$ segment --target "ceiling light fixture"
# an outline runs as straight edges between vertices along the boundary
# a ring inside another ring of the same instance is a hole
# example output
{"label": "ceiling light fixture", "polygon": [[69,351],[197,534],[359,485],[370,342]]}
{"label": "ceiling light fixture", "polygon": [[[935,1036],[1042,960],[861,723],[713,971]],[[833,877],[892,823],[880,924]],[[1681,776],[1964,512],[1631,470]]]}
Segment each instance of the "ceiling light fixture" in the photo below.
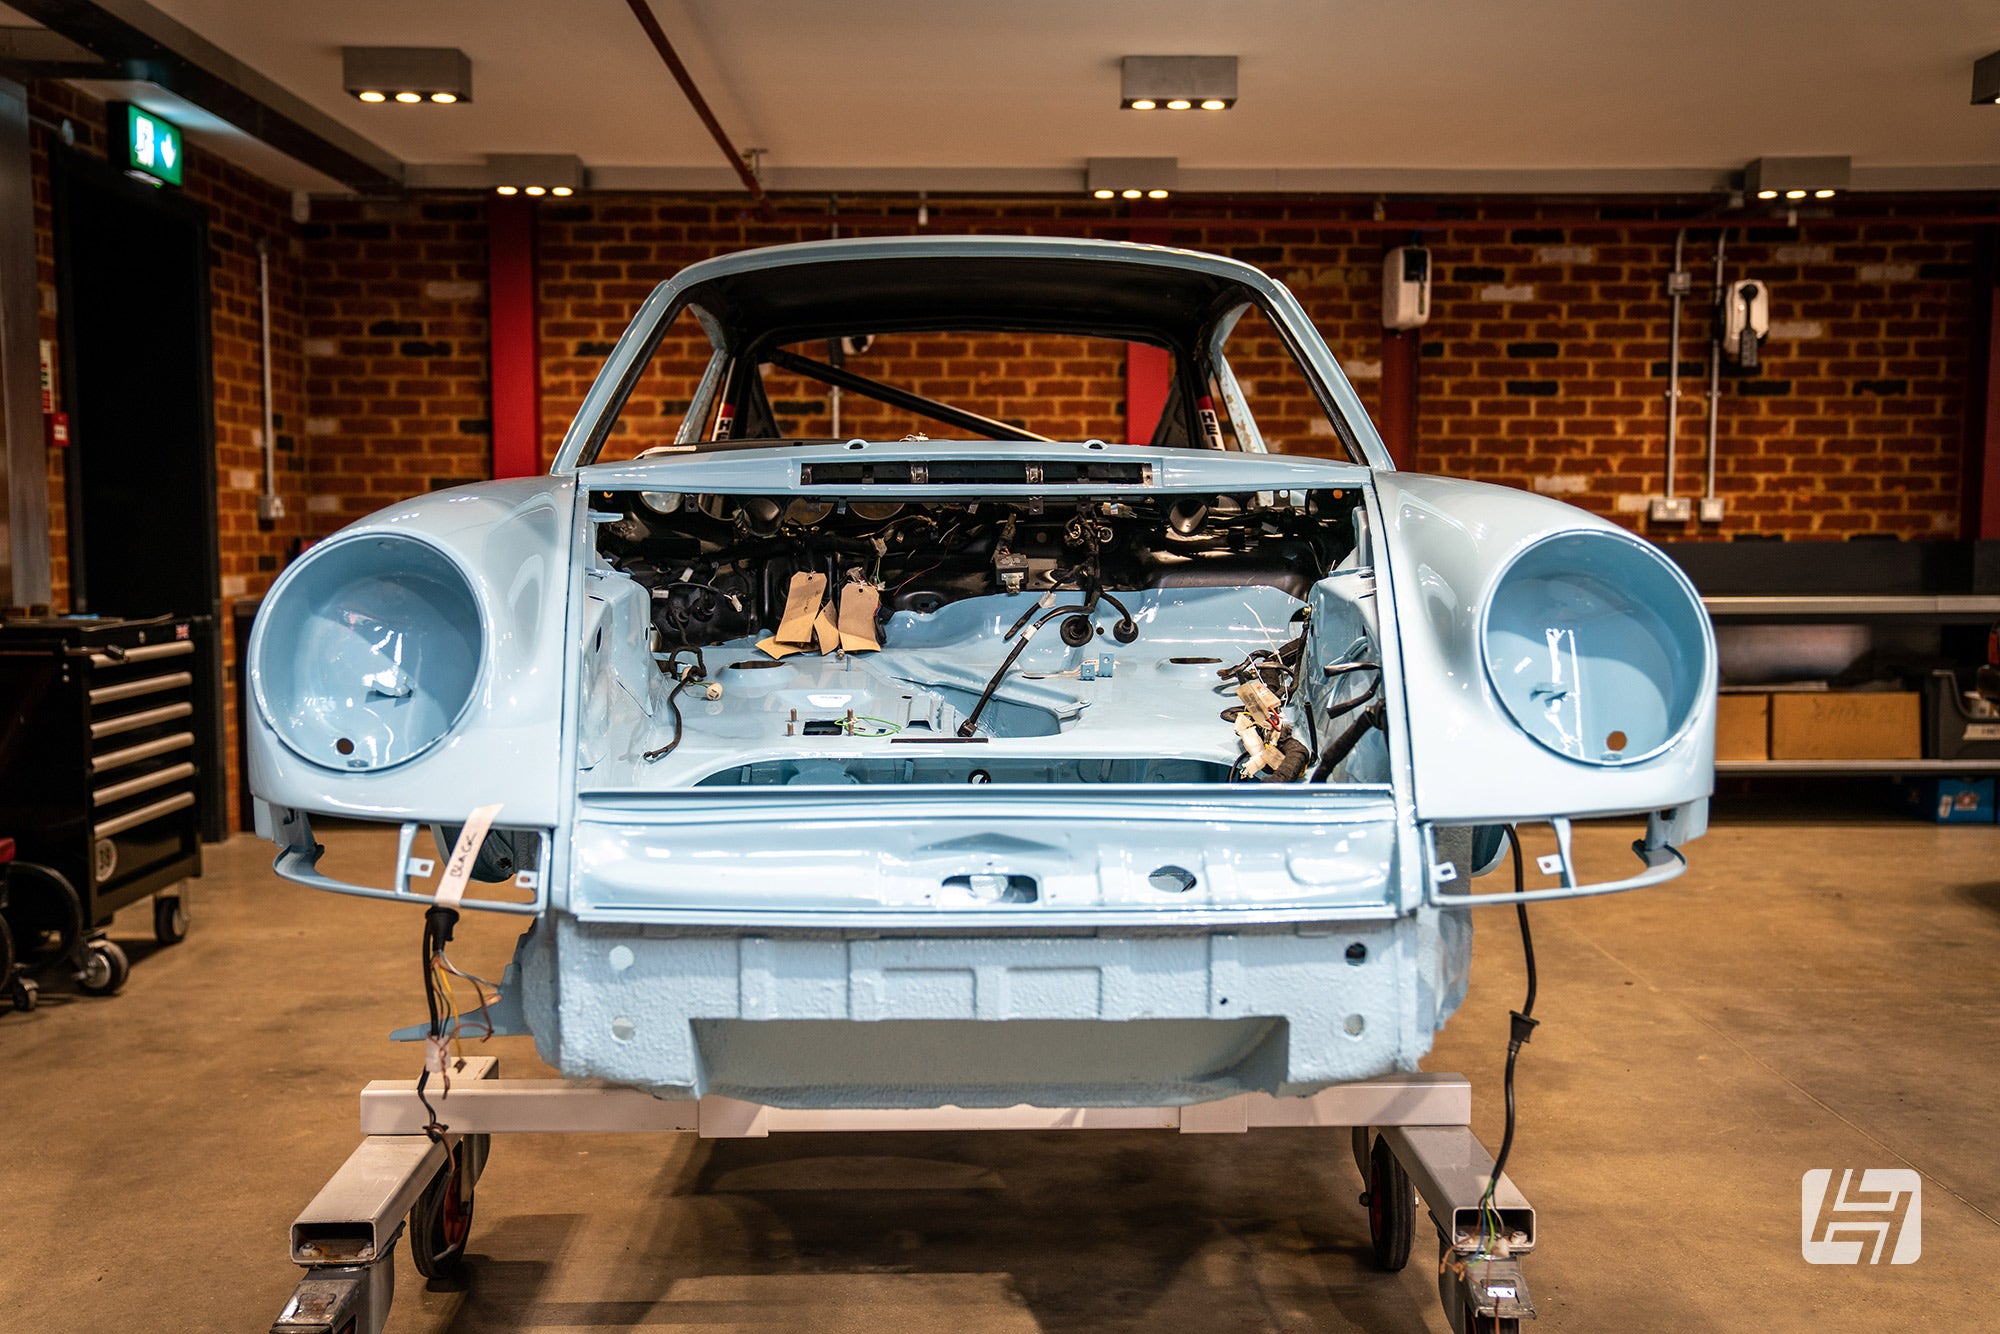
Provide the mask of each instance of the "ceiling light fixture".
{"label": "ceiling light fixture", "polygon": [[428,102],[442,106],[472,101],[470,61],[463,51],[455,48],[401,47],[342,47],[344,89],[359,100],[373,104],[391,101],[408,106]]}
{"label": "ceiling light fixture", "polygon": [[1975,104],[2000,104],[2000,50],[1975,61],[1971,102]]}
{"label": "ceiling light fixture", "polygon": [[579,157],[563,154],[489,154],[487,158],[487,177],[498,194],[510,196],[518,193],[537,198],[545,196],[568,198],[585,187],[585,169]]}
{"label": "ceiling light fixture", "polygon": [[1750,162],[1744,170],[1744,193],[1762,201],[1776,200],[1781,196],[1790,202],[1812,197],[1828,200],[1849,187],[1850,163],[1848,157],[1820,156],[1816,157],[1763,157]]}
{"label": "ceiling light fixture", "polygon": [[1128,200],[1146,198],[1165,199],[1178,184],[1178,163],[1175,157],[1157,158],[1090,158],[1087,164],[1085,188],[1094,198],[1102,200],[1118,197]]}
{"label": "ceiling light fixture", "polygon": [[1227,110],[1237,101],[1237,56],[1126,56],[1121,65],[1121,108],[1146,111],[1162,107],[1175,111],[1191,110],[1198,105],[1202,110]]}

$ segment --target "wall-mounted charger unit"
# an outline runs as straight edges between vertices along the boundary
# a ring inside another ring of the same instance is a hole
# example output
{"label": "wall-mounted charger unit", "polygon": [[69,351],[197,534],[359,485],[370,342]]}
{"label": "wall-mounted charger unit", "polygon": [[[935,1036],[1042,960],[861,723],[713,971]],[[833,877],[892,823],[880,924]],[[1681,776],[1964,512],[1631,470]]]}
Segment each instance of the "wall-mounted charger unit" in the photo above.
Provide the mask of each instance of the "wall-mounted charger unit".
{"label": "wall-mounted charger unit", "polygon": [[1431,269],[1428,249],[1418,246],[1405,246],[1391,250],[1385,255],[1383,273],[1383,325],[1386,329],[1399,330],[1418,328],[1427,322],[1430,312]]}
{"label": "wall-mounted charger unit", "polygon": [[1747,279],[1730,283],[1722,293],[1722,338],[1724,351],[1741,369],[1752,370],[1759,366],[1761,341],[1769,334],[1770,323],[1769,286],[1759,280]]}

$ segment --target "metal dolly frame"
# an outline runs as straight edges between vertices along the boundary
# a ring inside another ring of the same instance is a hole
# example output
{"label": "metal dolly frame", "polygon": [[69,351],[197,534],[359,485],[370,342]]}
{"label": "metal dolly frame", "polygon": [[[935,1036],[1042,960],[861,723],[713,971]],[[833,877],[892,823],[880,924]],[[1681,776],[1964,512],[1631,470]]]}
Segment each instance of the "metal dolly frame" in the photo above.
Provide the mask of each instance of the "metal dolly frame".
{"label": "metal dolly frame", "polygon": [[1489,1209],[1481,1209],[1494,1161],[1470,1130],[1471,1088],[1461,1074],[1414,1073],[1336,1086],[1308,1098],[1277,1098],[1259,1092],[1180,1107],[852,1109],[804,1110],[772,1107],[717,1095],[673,1102],[630,1088],[552,1079],[499,1080],[496,1057],[454,1060],[449,1094],[430,1098],[449,1129],[442,1144],[425,1136],[426,1115],[413,1080],[373,1080],[360,1094],[362,1142],[290,1228],[290,1259],[307,1271],[276,1321],[271,1334],[382,1334],[393,1298],[395,1246],[421,1197],[444,1184],[450,1142],[462,1160],[461,1197],[468,1209],[491,1135],[515,1133],[675,1132],[707,1138],[760,1138],[775,1132],[1074,1130],[1174,1130],[1184,1134],[1242,1133],[1254,1127],[1350,1128],[1378,1267],[1396,1271],[1408,1260],[1419,1198],[1439,1233],[1439,1293],[1455,1334],[1514,1331],[1533,1314],[1519,1260],[1536,1245],[1535,1210],[1503,1174]]}

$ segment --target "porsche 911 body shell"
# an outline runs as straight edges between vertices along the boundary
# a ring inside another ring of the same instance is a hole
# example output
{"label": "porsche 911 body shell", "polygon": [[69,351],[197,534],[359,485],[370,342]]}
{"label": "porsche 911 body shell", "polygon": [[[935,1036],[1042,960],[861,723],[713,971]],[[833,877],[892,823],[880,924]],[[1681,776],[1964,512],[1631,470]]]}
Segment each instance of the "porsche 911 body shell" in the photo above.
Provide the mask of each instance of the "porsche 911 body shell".
{"label": "porsche 911 body shell", "polygon": [[[420,542],[464,573],[487,650],[454,724],[422,752],[381,767],[341,769],[287,741],[286,642],[333,611],[272,614],[274,604],[307,600],[303,562],[275,586],[250,647],[249,776],[284,875],[325,888],[370,891],[318,875],[309,817],[335,815],[398,823],[406,832],[386,897],[410,898],[414,829],[459,826],[480,806],[540,850],[517,908],[532,914],[500,1012],[566,1074],[795,1106],[1153,1105],[1200,1101],[1252,1089],[1288,1096],[1414,1066],[1463,995],[1471,932],[1460,896],[1492,849],[1476,832],[1515,822],[1648,812],[1639,883],[1666,878],[1703,824],[1712,778],[1714,647],[1690,586],[1634,537],[1588,513],[1518,490],[1394,471],[1339,369],[1288,292],[1245,265],[1151,247],[959,238],[792,246],[698,264],[655,292],[609,360],[548,478],[479,484],[390,506],[314,549],[311,561],[377,560],[389,539]],[[686,782],[651,782],[633,737],[657,718],[659,701],[623,684],[650,670],[644,600],[594,555],[592,497],[624,491],[845,499],[850,487],[808,480],[836,464],[918,465],[944,457],[1082,470],[1113,452],[1142,482],[876,484],[871,500],[1062,504],[1074,497],[1357,492],[1366,548],[1303,594],[1160,589],[1134,601],[1142,634],[1114,655],[1037,643],[1011,705],[1059,720],[1037,735],[979,737],[981,764],[1001,779],[969,789],[958,738],[914,736],[865,748],[851,734],[805,744],[790,731],[801,701],[874,702],[917,680],[950,694],[959,661],[985,664],[1024,595],[999,593],[889,618],[880,655],[727,667],[716,676],[720,698],[687,705]],[[579,468],[680,293],[719,274],[903,257],[1077,257],[1214,272],[1257,292],[1352,435],[1358,462],[1070,441],[853,441],[692,452]],[[1494,657],[1496,592],[1516,564],[1565,542],[1638,572],[1696,608],[1654,657],[1684,697],[1654,753],[1619,763],[1557,750],[1510,714]],[[1185,740],[1178,701],[1212,689],[1185,666],[1234,656],[1290,615],[1308,625],[1307,657],[1329,663],[1357,639],[1374,645],[1387,716],[1373,782],[1273,784],[1194,782],[1208,738]],[[1097,734],[1145,742],[1154,764],[1141,781],[1075,781],[1064,722],[1086,711]],[[1011,783],[1008,765],[1057,766],[1064,782]],[[865,765],[902,765],[899,781],[874,781]],[[1117,668],[1084,687],[1078,661]],[[1560,895],[1613,887],[1578,884],[1566,865]],[[771,786],[755,776],[782,762],[791,776]]]}

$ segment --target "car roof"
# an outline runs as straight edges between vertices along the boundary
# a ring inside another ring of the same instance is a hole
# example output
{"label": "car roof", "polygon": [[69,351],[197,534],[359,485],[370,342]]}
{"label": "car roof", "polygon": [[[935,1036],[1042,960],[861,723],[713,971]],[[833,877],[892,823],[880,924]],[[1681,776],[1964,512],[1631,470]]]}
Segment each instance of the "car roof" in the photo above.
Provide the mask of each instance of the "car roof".
{"label": "car roof", "polygon": [[1186,348],[1222,312],[1252,299],[1275,299],[1280,289],[1256,268],[1224,257],[1167,247],[1110,241],[1044,238],[940,236],[844,239],[783,245],[733,254],[691,265],[662,287],[708,314],[733,346],[769,346],[840,334],[970,329],[1090,334]]}

